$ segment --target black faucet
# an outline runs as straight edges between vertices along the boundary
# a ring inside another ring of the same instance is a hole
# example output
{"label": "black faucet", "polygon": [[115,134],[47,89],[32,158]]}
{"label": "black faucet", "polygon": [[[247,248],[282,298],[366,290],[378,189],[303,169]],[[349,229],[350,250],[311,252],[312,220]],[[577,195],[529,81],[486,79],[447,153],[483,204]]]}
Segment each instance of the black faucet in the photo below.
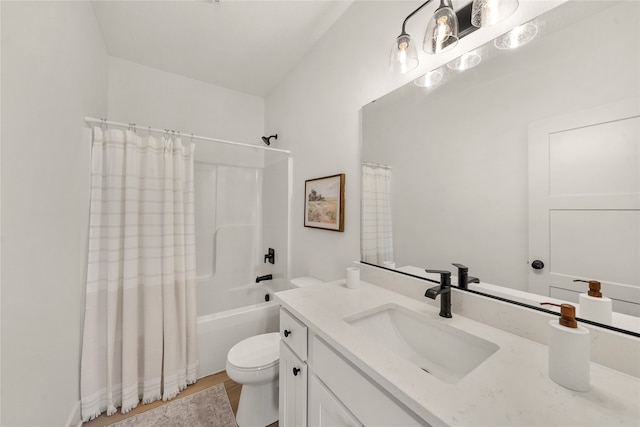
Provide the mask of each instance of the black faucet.
{"label": "black faucet", "polygon": [[480,283],[479,278],[473,277],[468,277],[468,267],[458,263],[453,263],[453,265],[458,268],[458,287],[462,289],[468,289],[468,283]]}
{"label": "black faucet", "polygon": [[268,275],[258,276],[256,278],[256,283],[260,283],[262,281],[268,280],[272,280],[272,274],[266,274]]}
{"label": "black faucet", "polygon": [[427,268],[426,272],[440,274],[440,281],[438,286],[427,289],[424,296],[435,300],[439,294],[441,297],[440,301],[441,305],[439,316],[447,318],[452,318],[451,309],[451,272],[442,270],[428,270]]}

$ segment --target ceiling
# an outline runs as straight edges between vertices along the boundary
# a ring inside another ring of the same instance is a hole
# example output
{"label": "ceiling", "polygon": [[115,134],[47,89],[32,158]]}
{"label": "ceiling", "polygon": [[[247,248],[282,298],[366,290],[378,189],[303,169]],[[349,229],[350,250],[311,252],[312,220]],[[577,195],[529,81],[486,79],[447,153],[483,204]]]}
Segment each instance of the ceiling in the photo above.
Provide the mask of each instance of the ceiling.
{"label": "ceiling", "polygon": [[269,0],[171,1],[106,1],[92,0],[93,6],[109,55],[249,94],[264,97],[278,84],[316,42],[351,5],[352,0],[295,0],[281,1]]}

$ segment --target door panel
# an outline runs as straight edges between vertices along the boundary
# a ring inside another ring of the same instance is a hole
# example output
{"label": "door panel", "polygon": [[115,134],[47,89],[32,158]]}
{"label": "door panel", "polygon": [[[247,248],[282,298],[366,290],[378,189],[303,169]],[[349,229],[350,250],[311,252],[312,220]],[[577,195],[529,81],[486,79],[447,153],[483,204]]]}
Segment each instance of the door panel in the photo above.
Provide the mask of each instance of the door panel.
{"label": "door panel", "polygon": [[544,120],[531,124],[529,132],[529,260],[540,259],[546,264],[542,270],[530,270],[529,290],[542,295],[556,296],[577,294],[585,291],[586,284],[574,283],[573,279],[595,279],[603,283],[603,294],[613,299],[616,310],[632,314],[640,311],[640,100],[635,98],[620,102]]}

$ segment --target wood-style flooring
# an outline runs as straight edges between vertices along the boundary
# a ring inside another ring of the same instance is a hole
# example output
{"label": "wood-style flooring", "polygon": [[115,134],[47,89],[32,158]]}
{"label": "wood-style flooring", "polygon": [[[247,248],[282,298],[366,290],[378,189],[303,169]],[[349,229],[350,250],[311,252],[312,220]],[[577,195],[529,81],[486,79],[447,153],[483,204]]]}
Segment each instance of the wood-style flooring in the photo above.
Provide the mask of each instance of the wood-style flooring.
{"label": "wood-style flooring", "polygon": [[[200,379],[194,384],[190,385],[171,401],[166,402],[161,400],[148,404],[139,404],[137,407],[126,414],[117,413],[111,416],[107,417],[105,413],[90,422],[83,423],[83,427],[104,427],[119,421],[168,403],[218,384],[223,383],[227,393],[234,415],[236,414],[240,397],[241,385],[233,381],[226,375],[226,370]],[[277,422],[267,427],[279,427]]]}

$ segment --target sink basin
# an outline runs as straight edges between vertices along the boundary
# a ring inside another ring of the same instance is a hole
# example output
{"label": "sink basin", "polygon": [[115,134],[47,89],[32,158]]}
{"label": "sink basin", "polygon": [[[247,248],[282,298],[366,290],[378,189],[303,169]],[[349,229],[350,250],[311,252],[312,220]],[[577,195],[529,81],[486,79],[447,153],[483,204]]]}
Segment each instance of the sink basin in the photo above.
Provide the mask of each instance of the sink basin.
{"label": "sink basin", "polygon": [[394,304],[388,304],[348,316],[344,320],[351,325],[379,342],[390,350],[442,381],[453,384],[457,382],[472,371],[499,349],[498,345],[449,325],[438,319],[433,319]]}

